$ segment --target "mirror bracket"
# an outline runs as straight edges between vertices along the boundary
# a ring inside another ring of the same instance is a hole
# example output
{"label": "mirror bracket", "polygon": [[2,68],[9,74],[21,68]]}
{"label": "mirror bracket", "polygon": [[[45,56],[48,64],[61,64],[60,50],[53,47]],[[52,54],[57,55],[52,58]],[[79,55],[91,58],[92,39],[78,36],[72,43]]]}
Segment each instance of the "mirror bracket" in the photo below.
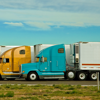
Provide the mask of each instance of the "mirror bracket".
{"label": "mirror bracket", "polygon": [[42,61],[44,64],[44,57],[42,55]]}
{"label": "mirror bracket", "polygon": [[6,63],[6,58],[4,58],[3,61],[3,63]]}

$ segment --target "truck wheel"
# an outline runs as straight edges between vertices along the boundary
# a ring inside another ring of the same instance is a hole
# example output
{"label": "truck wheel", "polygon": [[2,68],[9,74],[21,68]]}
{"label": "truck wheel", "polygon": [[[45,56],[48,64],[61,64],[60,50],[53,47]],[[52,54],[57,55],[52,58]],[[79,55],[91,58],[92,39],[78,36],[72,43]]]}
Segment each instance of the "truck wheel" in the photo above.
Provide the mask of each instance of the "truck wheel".
{"label": "truck wheel", "polygon": [[85,80],[87,77],[85,72],[79,72],[77,77],[78,77],[79,80]]}
{"label": "truck wheel", "polygon": [[4,80],[4,78],[0,78],[0,80]]}
{"label": "truck wheel", "polygon": [[75,72],[73,71],[68,71],[66,75],[69,80],[73,80],[75,77]]}
{"label": "truck wheel", "polygon": [[0,74],[0,80],[4,80],[5,79],[1,77],[1,76]]}
{"label": "truck wheel", "polygon": [[25,78],[26,81],[29,81],[28,78]]}
{"label": "truck wheel", "polygon": [[95,81],[96,79],[97,81],[97,77],[96,72],[91,72],[89,75],[89,77],[90,79]]}
{"label": "truck wheel", "polygon": [[31,72],[30,74],[29,72],[28,79],[28,80],[33,81],[37,80],[38,78],[37,74],[35,72]]}

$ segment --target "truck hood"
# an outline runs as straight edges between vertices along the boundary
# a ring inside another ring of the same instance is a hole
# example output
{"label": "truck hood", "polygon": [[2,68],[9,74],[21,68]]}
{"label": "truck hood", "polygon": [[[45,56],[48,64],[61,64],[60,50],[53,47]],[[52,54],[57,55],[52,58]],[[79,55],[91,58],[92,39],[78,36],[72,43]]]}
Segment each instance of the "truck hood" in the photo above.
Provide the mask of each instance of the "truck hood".
{"label": "truck hood", "polygon": [[28,67],[33,66],[37,66],[37,63],[25,63],[27,64],[22,64],[22,67]]}
{"label": "truck hood", "polygon": [[21,71],[25,70],[29,70],[30,68],[30,70],[38,68],[37,67],[37,63],[25,63],[27,64],[22,64],[21,67],[22,70]]}

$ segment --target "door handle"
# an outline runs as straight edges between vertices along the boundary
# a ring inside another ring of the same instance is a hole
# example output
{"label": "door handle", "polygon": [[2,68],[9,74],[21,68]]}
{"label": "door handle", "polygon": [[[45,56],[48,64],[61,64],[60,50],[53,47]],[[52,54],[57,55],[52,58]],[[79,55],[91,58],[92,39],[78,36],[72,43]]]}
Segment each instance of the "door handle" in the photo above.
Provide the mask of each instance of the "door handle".
{"label": "door handle", "polygon": [[49,60],[48,62],[48,67],[49,65]]}
{"label": "door handle", "polygon": [[58,65],[58,60],[57,62],[57,67]]}
{"label": "door handle", "polygon": [[18,68],[19,66],[19,61],[18,63]]}

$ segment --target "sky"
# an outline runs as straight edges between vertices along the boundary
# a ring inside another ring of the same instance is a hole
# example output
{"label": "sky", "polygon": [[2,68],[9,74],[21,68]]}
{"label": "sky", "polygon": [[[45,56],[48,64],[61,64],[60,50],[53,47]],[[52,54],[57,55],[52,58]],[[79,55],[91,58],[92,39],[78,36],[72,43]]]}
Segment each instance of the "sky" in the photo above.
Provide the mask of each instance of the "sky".
{"label": "sky", "polygon": [[81,41],[86,42],[100,42],[100,0],[0,0],[0,45],[14,45],[12,46],[19,45],[27,45],[46,44],[69,44]]}

